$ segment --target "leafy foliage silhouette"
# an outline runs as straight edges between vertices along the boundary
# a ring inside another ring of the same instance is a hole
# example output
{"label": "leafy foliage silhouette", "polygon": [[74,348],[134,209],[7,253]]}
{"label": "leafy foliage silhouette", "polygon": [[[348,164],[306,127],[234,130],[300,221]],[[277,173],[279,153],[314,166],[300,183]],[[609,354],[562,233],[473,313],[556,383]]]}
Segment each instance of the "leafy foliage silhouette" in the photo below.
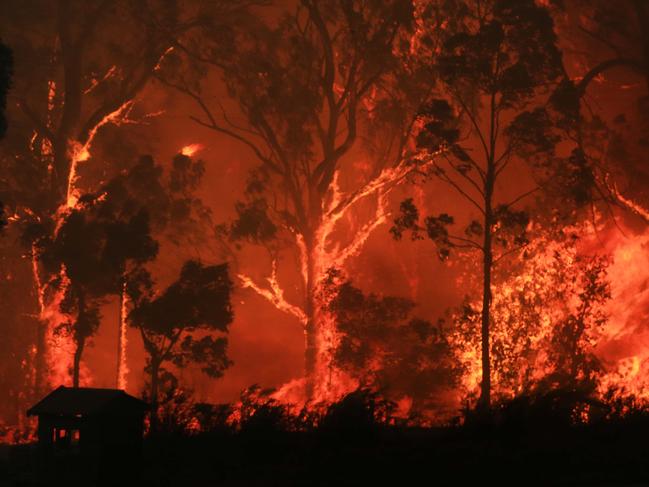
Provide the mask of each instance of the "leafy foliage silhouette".
{"label": "leafy foliage silhouette", "polygon": [[205,265],[197,261],[190,261],[185,263],[177,280],[160,293],[156,295],[150,274],[144,270],[132,277],[127,286],[134,305],[129,317],[130,323],[140,331],[147,354],[147,371],[150,375],[150,395],[152,406],[152,421],[156,416],[159,387],[161,378],[173,381],[173,374],[162,366],[166,363],[171,363],[179,368],[191,363],[199,364],[202,371],[211,377],[220,377],[231,363],[226,354],[227,342],[226,334],[233,317],[230,299],[232,287],[227,264],[215,265]]}

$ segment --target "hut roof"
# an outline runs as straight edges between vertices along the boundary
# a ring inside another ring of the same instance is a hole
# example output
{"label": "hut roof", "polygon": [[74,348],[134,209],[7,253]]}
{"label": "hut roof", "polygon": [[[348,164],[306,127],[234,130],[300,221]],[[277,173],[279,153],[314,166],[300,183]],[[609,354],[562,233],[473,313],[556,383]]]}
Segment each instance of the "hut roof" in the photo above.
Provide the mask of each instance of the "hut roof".
{"label": "hut roof", "polygon": [[60,386],[45,397],[27,411],[27,416],[46,414],[59,415],[119,414],[141,413],[148,407],[147,403],[128,394],[124,390],[114,389],[86,388],[71,388]]}

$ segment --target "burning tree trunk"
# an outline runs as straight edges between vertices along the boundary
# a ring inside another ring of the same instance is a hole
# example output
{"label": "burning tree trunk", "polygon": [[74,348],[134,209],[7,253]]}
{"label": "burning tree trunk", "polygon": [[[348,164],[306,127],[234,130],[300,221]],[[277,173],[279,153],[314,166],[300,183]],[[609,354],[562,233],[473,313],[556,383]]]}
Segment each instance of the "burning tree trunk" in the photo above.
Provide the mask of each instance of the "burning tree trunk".
{"label": "burning tree trunk", "polygon": [[[395,41],[412,14],[409,2],[394,1],[369,4],[358,2],[330,5],[336,14],[323,14],[324,8],[319,2],[305,1],[282,23],[272,26],[260,22],[232,35],[233,42],[224,49],[221,37],[205,32],[205,43],[214,42],[213,58],[208,58],[185,47],[183,52],[195,62],[208,62],[222,70],[223,79],[235,99],[246,122],[245,127],[233,122],[225,113],[220,118],[189,82],[170,73],[161,73],[161,80],[195,100],[204,117],[191,117],[201,125],[239,141],[250,149],[261,164],[252,174],[243,202],[238,204],[239,219],[228,229],[230,237],[264,245],[275,242],[280,233],[288,234],[301,268],[303,291],[299,306],[289,303],[277,278],[276,259],[272,258],[268,286],[259,285],[242,272],[238,274],[242,283],[300,321],[305,333],[305,398],[328,399],[329,366],[325,342],[334,338],[335,331],[319,311],[318,288],[328,268],[344,265],[347,259],[359,252],[368,235],[385,220],[383,195],[415,168],[402,162],[411,127],[411,117],[387,136],[386,152],[373,158],[366,173],[355,171],[350,161],[342,161],[350,153],[357,139],[359,122],[371,111],[376,98],[390,96],[381,91],[384,82],[396,68]],[[345,241],[334,234],[335,227],[357,202],[368,197],[377,198],[375,219],[359,226],[357,234]],[[346,194],[341,193],[337,179],[341,173],[362,182]],[[387,125],[395,120],[382,119]]]}
{"label": "burning tree trunk", "polygon": [[[527,242],[525,233],[529,220],[526,212],[514,209],[515,205],[542,187],[534,183],[530,189],[502,203],[496,203],[495,190],[497,181],[507,186],[503,173],[514,160],[527,164],[533,176],[535,164],[546,165],[555,158],[554,149],[558,141],[547,113],[538,102],[560,76],[562,68],[550,17],[547,10],[531,1],[521,1],[501,10],[495,2],[486,2],[483,8],[466,14],[480,20],[459,27],[441,47],[437,58],[430,59],[431,67],[438,72],[449,99],[432,99],[421,110],[421,130],[416,138],[423,160],[433,159],[432,170],[423,174],[441,179],[461,195],[478,216],[467,225],[463,235],[451,234],[449,230],[455,219],[446,213],[426,217],[422,226],[419,222],[419,213],[411,198],[404,201],[392,232],[397,239],[408,229],[416,240],[425,234],[438,245],[440,259],[448,259],[451,249],[479,250],[482,260],[482,304],[480,326],[480,362],[482,375],[478,408],[488,411],[491,399],[491,351],[490,335],[492,296],[492,272],[495,264],[502,258],[523,248]],[[503,249],[494,257],[495,243]]]}
{"label": "burning tree trunk", "polygon": [[46,366],[46,359],[44,351],[46,344],[46,326],[42,319],[45,312],[44,293],[43,286],[41,282],[39,268],[38,251],[35,244],[32,244],[31,260],[32,262],[32,275],[38,304],[39,318],[37,326],[36,335],[34,366],[34,394],[41,394],[45,380],[44,373]]}
{"label": "burning tree trunk", "polygon": [[126,376],[128,372],[127,363],[127,326],[128,306],[127,285],[126,280],[123,276],[122,280],[121,291],[119,297],[119,320],[118,333],[117,356],[116,379],[116,388],[125,390],[127,385]]}
{"label": "burning tree trunk", "polygon": [[316,311],[318,305],[316,301],[316,289],[318,276],[316,276],[314,265],[313,245],[305,243],[306,262],[306,274],[303,278],[306,291],[305,302],[305,321],[304,325],[305,343],[305,395],[310,398],[314,397],[315,387],[316,368],[318,348],[317,343],[317,330]]}
{"label": "burning tree trunk", "polygon": [[492,244],[494,220],[492,202],[495,177],[495,171],[493,160],[490,160],[487,168],[485,180],[484,217],[484,226],[485,230],[482,247],[483,257],[483,280],[481,326],[481,361],[482,371],[481,390],[479,404],[486,410],[490,409],[491,387],[490,335],[492,292],[491,286],[493,262],[493,251]]}
{"label": "burning tree trunk", "polygon": [[[304,306],[296,306],[287,301],[277,277],[276,261],[272,261],[272,270],[268,282],[268,287],[260,286],[249,277],[243,274],[238,275],[244,287],[249,287],[273,304],[279,309],[296,317],[304,327],[305,339],[305,393],[307,398],[316,399],[331,399],[344,390],[344,383],[336,391],[330,354],[335,347],[336,331],[333,323],[322,309],[322,304],[319,299],[320,286],[328,271],[333,268],[342,269],[348,259],[358,254],[371,234],[387,220],[386,197],[389,192],[414,170],[413,166],[403,163],[392,168],[382,171],[380,175],[355,192],[343,195],[339,190],[336,175],[333,180],[330,195],[319,218],[321,222],[311,234],[306,236],[296,230],[294,236],[301,266],[304,295]],[[372,196],[376,198],[376,206],[373,218],[359,228],[351,240],[341,242],[333,236],[342,218],[349,213],[358,202]]]}
{"label": "burning tree trunk", "polygon": [[[44,83],[40,93],[35,91],[32,83],[25,87],[17,86],[15,95],[23,115],[33,128],[32,143],[20,145],[20,150],[30,146],[32,153],[28,157],[38,157],[47,171],[49,195],[39,200],[48,202],[48,208],[26,208],[26,219],[32,218],[43,227],[57,231],[66,213],[76,207],[79,195],[76,185],[78,164],[89,159],[91,146],[99,129],[106,124],[119,124],[126,118],[135,98],[156,70],[161,59],[168,52],[170,40],[159,32],[157,12],[145,12],[149,7],[125,8],[134,18],[122,19],[117,30],[109,32],[115,15],[123,15],[126,4],[106,1],[86,2],[77,5],[65,0],[43,5],[43,10],[52,13],[43,17],[54,24],[43,25],[42,32],[51,32],[54,37],[42,52],[49,52],[46,63],[51,64],[52,77]],[[61,279],[60,272],[41,277],[38,262],[33,267],[33,277],[37,288],[42,326],[39,330],[35,363],[38,388],[47,379],[44,364],[65,360],[52,355],[64,353],[48,346],[59,312],[56,308],[63,291],[54,292],[51,283]],[[108,37],[112,34],[132,36],[137,56],[116,54],[112,43],[107,43],[113,51],[106,55],[105,46],[97,40],[99,36]],[[38,42],[30,38],[31,34],[17,31],[8,35],[17,39],[16,44]],[[29,63],[36,67],[45,60],[28,58],[37,51],[28,51],[23,68]],[[32,246],[34,259],[39,260],[42,252],[41,243],[35,239]],[[105,61],[115,58],[115,64],[104,66]],[[42,79],[42,75],[35,75],[33,80]],[[179,31],[190,27],[178,25]],[[105,67],[103,74],[97,72]]]}

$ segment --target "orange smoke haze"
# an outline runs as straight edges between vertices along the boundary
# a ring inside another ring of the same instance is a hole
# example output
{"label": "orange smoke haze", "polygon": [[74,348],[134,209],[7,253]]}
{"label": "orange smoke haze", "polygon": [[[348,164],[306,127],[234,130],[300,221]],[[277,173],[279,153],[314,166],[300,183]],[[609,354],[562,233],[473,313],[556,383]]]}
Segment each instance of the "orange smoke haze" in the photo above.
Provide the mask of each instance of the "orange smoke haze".
{"label": "orange smoke haze", "polygon": [[[360,145],[345,156],[351,170],[336,173],[322,224],[316,231],[314,274],[323,276],[330,267],[343,268],[355,286],[364,292],[412,299],[416,303],[415,316],[434,322],[465,302],[480,297],[468,275],[478,275],[472,261],[453,258],[441,264],[430,241],[394,242],[388,231],[400,200],[412,196],[422,215],[450,212],[461,223],[474,217],[472,208],[451,188],[436,179],[417,186],[409,183],[405,165],[378,171],[373,183],[354,193],[354,183],[370,168],[368,150]],[[167,169],[176,154],[205,161],[205,175],[198,195],[209,208],[215,225],[235,219],[235,204],[241,199],[250,172],[258,163],[251,151],[240,142],[199,125],[189,119],[197,110],[191,100],[152,79],[134,101],[125,103],[105,117],[90,132],[86,142],[69,146],[72,163],[65,202],[57,213],[59,224],[66,212],[76,207],[82,194],[98,182],[105,182],[134,163],[142,155],[149,154]],[[273,397],[289,403],[304,400],[304,326],[307,320],[302,292],[306,278],[306,254],[304,241],[295,233],[295,254],[282,248],[271,251],[261,246],[243,245],[232,263],[234,322],[230,325],[228,354],[233,364],[220,379],[211,379],[194,366],[176,371],[181,385],[195,392],[195,400],[219,403],[237,401],[242,390],[254,384],[277,389]],[[611,297],[604,310],[609,318],[593,348],[604,368],[600,391],[617,386],[649,401],[649,227],[640,217],[648,218],[647,207],[613,186],[626,210],[615,209],[615,223],[602,223],[603,215],[597,215],[596,231],[590,222],[579,223],[580,253],[608,256]],[[139,333],[126,325],[129,302],[112,297],[103,304],[100,330],[87,345],[82,361],[81,386],[119,387],[139,396],[145,389],[145,354]],[[58,311],[67,281],[65,268],[60,270],[61,289],[45,300],[48,283],[41,282],[35,249],[26,259],[35,280],[34,304],[47,331],[49,385],[70,384],[70,366],[74,349],[70,339],[54,334],[54,326],[68,318]],[[228,258],[212,232],[203,242],[180,247],[169,241],[161,240],[159,258],[150,266],[160,290],[169,285],[186,259],[196,259],[217,264]],[[340,371],[333,373],[326,368],[338,339],[332,316],[322,316],[324,325],[317,339],[321,353],[318,372],[327,386],[316,392],[316,399],[330,401],[359,385]],[[527,272],[494,286],[496,305],[533,282],[539,287],[551,285],[529,269],[541,269],[555,247],[550,247],[530,260]],[[592,95],[604,108],[604,118],[613,119],[619,110],[631,110],[633,89],[624,89],[623,95],[605,78],[598,80]],[[454,399],[459,405],[459,395],[476,391],[481,377],[479,347],[466,346],[459,356],[468,368]],[[206,80],[233,121],[242,116],[214,72]],[[528,172],[510,173],[497,191],[504,195],[513,187],[527,187],[532,179]],[[528,338],[537,346],[550,335],[555,310],[549,309],[543,326]],[[397,398],[400,414],[406,416],[414,401],[408,396]],[[571,59],[569,63],[574,79],[584,74],[581,64]],[[50,84],[50,96],[53,100],[57,86]],[[638,86],[625,79],[624,88]],[[132,123],[129,116],[147,123]],[[351,192],[353,201],[342,204]]]}

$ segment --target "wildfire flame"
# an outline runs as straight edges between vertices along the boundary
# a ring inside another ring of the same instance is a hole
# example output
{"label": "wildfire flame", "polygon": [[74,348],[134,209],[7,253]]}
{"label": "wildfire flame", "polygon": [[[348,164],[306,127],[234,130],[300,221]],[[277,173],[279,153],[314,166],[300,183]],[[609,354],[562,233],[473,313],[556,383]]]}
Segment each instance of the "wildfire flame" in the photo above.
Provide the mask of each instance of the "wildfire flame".
{"label": "wildfire flame", "polygon": [[198,143],[193,143],[195,144],[190,144],[183,147],[180,151],[181,154],[188,157],[192,157],[199,151],[203,149],[203,145]]}
{"label": "wildfire flame", "polygon": [[282,289],[278,282],[277,277],[276,261],[273,259],[271,275],[267,279],[270,288],[264,288],[256,284],[252,279],[245,275],[239,274],[238,276],[242,283],[242,287],[246,288],[250,288],[273,304],[277,309],[295,316],[301,323],[306,324],[307,318],[305,313],[300,307],[293,305],[286,300]]}
{"label": "wildfire flame", "polygon": [[[348,260],[358,255],[374,231],[388,221],[387,197],[391,191],[413,171],[416,167],[405,162],[383,170],[356,191],[346,193],[341,190],[339,184],[340,171],[335,171],[328,197],[323,203],[322,220],[315,233],[314,248],[309,256],[304,236],[297,232],[293,233],[298,251],[303,284],[306,289],[309,281],[309,262],[312,262],[312,272],[317,286],[324,279],[328,271],[333,268],[343,269]],[[333,352],[337,345],[339,338],[334,318],[327,313],[321,311],[325,303],[316,303],[314,313],[317,353],[314,382],[315,389],[313,398],[306,398],[304,394],[304,381],[293,381],[280,389],[276,398],[284,397],[294,403],[297,396],[298,385],[302,385],[302,404],[307,400],[331,402],[336,400],[346,393],[356,388],[358,384],[342,371],[333,366]],[[267,279],[268,287],[257,285],[251,277],[243,274],[238,275],[243,287],[251,289],[270,302],[279,310],[295,316],[304,326],[307,322],[307,314],[304,308],[288,302],[277,279],[276,262],[273,261],[271,275]],[[353,210],[357,202],[373,196],[377,197],[373,217],[360,226],[349,241],[341,242],[334,235],[344,218],[354,223]],[[419,169],[424,169],[433,163],[434,156],[425,161],[420,161]]]}
{"label": "wildfire flame", "polygon": [[100,128],[109,123],[117,125],[124,123],[127,119],[128,115],[134,104],[133,100],[129,100],[112,112],[103,117],[90,131],[84,144],[75,141],[71,141],[69,150],[70,158],[70,168],[68,180],[66,203],[66,208],[70,209],[75,207],[80,196],[78,188],[76,188],[77,177],[77,167],[79,163],[86,161],[91,157],[90,149],[97,133]]}
{"label": "wildfire flame", "polygon": [[128,296],[126,289],[126,283],[124,283],[121,291],[120,300],[120,321],[118,333],[118,355],[117,378],[117,388],[120,389],[125,390],[127,386],[127,375],[129,371],[127,359],[127,336]]}
{"label": "wildfire flame", "polygon": [[[600,241],[600,250],[612,258],[607,270],[613,297],[606,306],[607,321],[592,348],[605,368],[600,377],[600,394],[616,386],[649,402],[649,317],[649,277],[639,270],[649,269],[649,230],[628,236],[609,228],[603,234],[585,224],[577,230],[585,242]],[[317,286],[331,268],[343,269],[350,259],[358,256],[374,232],[389,220],[388,198],[392,190],[408,176],[416,165],[401,163],[382,171],[355,191],[343,192],[340,186],[340,172],[336,171],[321,210],[322,217],[307,247],[305,236],[294,229],[290,230],[296,246],[302,284]],[[38,248],[34,243],[31,250],[31,264],[41,324],[45,332],[45,355],[49,385],[69,382],[74,346],[72,338],[58,332],[59,325],[72,319],[60,311],[62,301],[71,283],[64,265],[55,276],[47,276],[39,266]],[[333,366],[333,353],[340,339],[334,317],[323,311],[326,305],[319,296],[312,317],[315,322],[317,350],[314,397],[305,398],[305,378],[293,380],[283,385],[273,397],[284,402],[333,401],[358,386],[358,382]],[[546,249],[535,253],[523,267],[523,272],[493,286],[493,322],[512,322],[525,314],[524,305],[517,305],[511,297],[525,293],[529,299],[540,295],[555,282],[538,269],[551,266],[552,256],[559,253],[568,265],[574,264],[577,255],[550,243]],[[92,145],[100,128],[105,125],[127,123],[134,101],[130,99],[98,122],[83,139],[66,141],[70,166],[65,198],[55,216],[57,232],[68,214],[77,207],[81,193],[77,187],[79,165],[92,157]],[[273,258],[269,275],[260,284],[246,274],[237,274],[242,287],[250,289],[281,311],[296,318],[304,328],[309,319],[305,303],[291,303],[279,278],[278,261]],[[458,335],[449,337],[458,347],[458,356],[464,367],[460,395],[478,390],[481,378],[480,346]],[[544,360],[543,349],[563,311],[548,307],[538,319],[539,326],[525,337],[536,352],[528,361],[537,365]],[[124,390],[127,385],[127,321],[128,302],[124,286],[120,302],[120,319],[118,337],[117,387]],[[613,183],[610,189],[620,206],[649,222],[649,210],[634,200],[624,196]],[[49,173],[53,172],[53,141],[39,138],[35,130],[29,146],[47,162]],[[419,36],[426,32],[422,19],[424,3],[415,2],[416,34],[411,38],[410,53],[415,54],[425,47]],[[55,81],[49,81],[45,124],[51,129],[56,106],[60,99]],[[355,215],[356,204],[371,199],[372,217],[362,222]],[[118,74],[116,66],[111,66],[102,78],[93,79],[83,94],[89,94],[103,81]],[[184,156],[193,157],[205,147],[199,143],[191,143],[178,150]],[[494,326],[492,338],[505,343],[511,340],[505,328]],[[362,100],[365,108],[372,117],[375,106],[375,85],[370,95]],[[412,398],[404,397],[398,401],[401,414],[406,415],[412,406]],[[159,58],[154,71],[160,70],[164,59],[175,48],[169,47]],[[494,390],[504,379],[498,369],[494,367]],[[91,379],[85,367],[82,371],[82,383],[88,384]],[[419,285],[418,276],[411,276],[409,281],[414,290]],[[372,165],[363,160],[357,162],[356,167],[371,169]],[[345,88],[335,83],[335,93],[341,97]],[[545,371],[541,367],[533,372],[535,378],[541,377]],[[446,29],[448,22],[445,18],[436,28]],[[432,161],[418,161],[420,169]],[[575,307],[574,297],[564,304]],[[342,227],[354,229],[345,233],[340,231]],[[547,5],[549,0],[539,0],[540,4]],[[626,90],[634,85],[621,85]]]}

